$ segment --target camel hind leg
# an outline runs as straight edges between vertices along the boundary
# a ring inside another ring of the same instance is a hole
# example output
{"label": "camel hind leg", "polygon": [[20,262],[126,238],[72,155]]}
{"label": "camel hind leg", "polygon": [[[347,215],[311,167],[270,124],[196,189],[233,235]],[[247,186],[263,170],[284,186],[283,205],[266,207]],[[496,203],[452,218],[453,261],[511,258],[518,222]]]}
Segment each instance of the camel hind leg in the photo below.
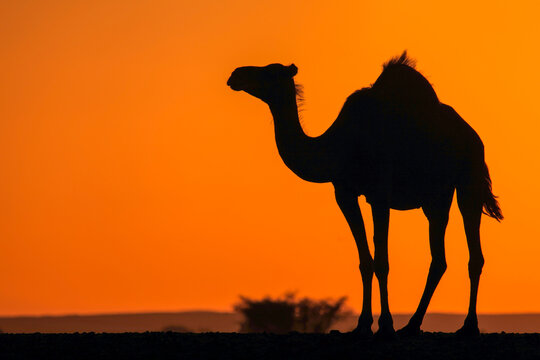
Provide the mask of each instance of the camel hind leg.
{"label": "camel hind leg", "polygon": [[483,203],[481,196],[480,186],[469,186],[458,188],[457,195],[459,208],[462,215],[469,253],[469,261],[468,266],[470,282],[470,297],[468,313],[463,326],[457,332],[458,335],[467,336],[475,336],[479,335],[479,331],[476,308],[479,283],[480,277],[484,263],[480,240],[480,227]]}
{"label": "camel hind leg", "polygon": [[444,237],[449,218],[449,214],[454,192],[454,188],[441,192],[441,196],[429,203],[423,206],[423,210],[429,222],[429,238],[431,255],[432,259],[424,291],[417,309],[406,326],[398,331],[399,336],[413,336],[419,334],[421,325],[431,299],[439,282],[446,270],[447,265],[445,255]]}

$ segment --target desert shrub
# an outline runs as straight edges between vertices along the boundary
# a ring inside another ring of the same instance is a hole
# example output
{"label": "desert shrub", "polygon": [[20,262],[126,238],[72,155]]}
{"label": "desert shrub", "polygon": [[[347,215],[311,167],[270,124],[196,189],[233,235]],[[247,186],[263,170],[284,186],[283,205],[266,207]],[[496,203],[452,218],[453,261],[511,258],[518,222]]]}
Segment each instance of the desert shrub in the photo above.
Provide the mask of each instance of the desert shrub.
{"label": "desert shrub", "polygon": [[343,308],[343,306],[346,300],[346,297],[342,297],[336,301],[332,302],[325,300],[314,300],[307,298],[302,299],[296,304],[295,321],[296,330],[304,332],[326,333],[334,323],[351,313]]}
{"label": "desert shrub", "polygon": [[244,321],[241,323],[240,332],[259,332],[286,333],[292,330],[294,326],[296,305],[294,299],[294,295],[289,294],[280,299],[272,299],[268,297],[261,300],[253,300],[246,297],[240,296],[241,302],[235,305],[235,310],[243,315]]}
{"label": "desert shrub", "polygon": [[334,323],[351,313],[343,308],[347,297],[342,297],[336,301],[326,300],[315,300],[307,298],[297,300],[294,294],[289,293],[280,298],[274,299],[266,297],[261,300],[254,300],[241,296],[239,303],[234,306],[235,310],[243,315],[244,319],[240,327],[240,332],[257,332],[286,333],[292,331],[323,333],[328,331]]}

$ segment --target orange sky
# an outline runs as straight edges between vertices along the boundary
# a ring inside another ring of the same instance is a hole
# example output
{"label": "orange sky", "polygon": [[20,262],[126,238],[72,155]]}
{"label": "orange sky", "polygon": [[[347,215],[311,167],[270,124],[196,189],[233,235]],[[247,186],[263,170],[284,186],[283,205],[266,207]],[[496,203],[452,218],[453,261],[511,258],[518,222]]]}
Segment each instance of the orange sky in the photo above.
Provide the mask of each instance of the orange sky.
{"label": "orange sky", "polygon": [[[296,289],[301,297],[349,297],[349,306],[360,310],[361,284],[354,241],[334,200],[332,185],[304,183],[285,167],[276,150],[270,112],[263,103],[243,93],[232,92],[225,83],[235,66],[293,62],[300,68],[296,81],[305,85],[304,128],[309,135],[319,135],[331,124],[348,94],[375,81],[383,62],[405,49],[418,61],[418,69],[433,83],[440,100],[453,106],[483,138],[494,187],[506,218],[501,224],[484,216],[482,231],[485,265],[480,287],[478,312],[540,312],[540,248],[536,201],[540,196],[537,139],[540,129],[540,109],[536,97],[540,80],[538,39],[540,35],[537,1],[431,1],[245,1],[147,1],[115,0],[83,2],[68,1],[2,1],[0,7],[0,315],[162,311],[197,309],[229,310],[240,294],[256,298]],[[390,307],[393,312],[413,312],[418,304],[430,262],[426,220],[420,210],[390,213]],[[430,311],[466,312],[468,301],[467,249],[460,216],[454,203],[446,238],[448,269],[430,305]],[[370,209],[361,198],[361,204],[371,238]],[[375,290],[374,309],[378,311],[378,296]]]}

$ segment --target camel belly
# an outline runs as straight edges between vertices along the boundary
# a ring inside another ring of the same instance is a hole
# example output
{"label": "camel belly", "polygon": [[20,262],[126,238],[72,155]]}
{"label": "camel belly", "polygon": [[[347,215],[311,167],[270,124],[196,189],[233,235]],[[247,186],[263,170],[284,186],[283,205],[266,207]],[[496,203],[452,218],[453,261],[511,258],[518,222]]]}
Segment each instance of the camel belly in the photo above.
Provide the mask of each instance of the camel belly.
{"label": "camel belly", "polygon": [[391,209],[402,210],[408,210],[420,208],[425,200],[425,195],[417,192],[410,189],[389,189],[386,191],[379,191],[372,193],[368,192],[364,193],[367,202],[372,205],[376,203],[383,204],[387,204]]}
{"label": "camel belly", "polygon": [[[437,197],[441,194],[447,194],[451,189],[455,188],[456,180],[456,171],[448,166],[442,167],[430,164],[431,166],[415,166],[409,161],[409,167],[396,166],[387,170],[383,169],[371,169],[372,176],[365,175],[361,178],[357,176],[354,183],[350,183],[351,188],[354,188],[359,196],[364,195],[368,204],[384,204],[393,209],[400,210],[407,210],[420,208],[426,203]],[[381,176],[376,176],[375,174],[384,174]]]}

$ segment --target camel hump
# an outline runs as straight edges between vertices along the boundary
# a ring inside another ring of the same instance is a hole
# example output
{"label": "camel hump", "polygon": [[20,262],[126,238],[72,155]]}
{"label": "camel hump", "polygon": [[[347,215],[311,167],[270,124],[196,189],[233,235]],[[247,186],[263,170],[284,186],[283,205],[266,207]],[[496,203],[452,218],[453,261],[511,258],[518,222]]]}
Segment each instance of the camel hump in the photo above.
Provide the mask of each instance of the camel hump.
{"label": "camel hump", "polygon": [[377,95],[386,102],[402,108],[409,108],[414,111],[421,108],[428,109],[437,109],[439,102],[438,97],[429,81],[415,68],[417,62],[408,56],[405,50],[401,56],[393,58],[383,65],[383,71],[372,86]]}

